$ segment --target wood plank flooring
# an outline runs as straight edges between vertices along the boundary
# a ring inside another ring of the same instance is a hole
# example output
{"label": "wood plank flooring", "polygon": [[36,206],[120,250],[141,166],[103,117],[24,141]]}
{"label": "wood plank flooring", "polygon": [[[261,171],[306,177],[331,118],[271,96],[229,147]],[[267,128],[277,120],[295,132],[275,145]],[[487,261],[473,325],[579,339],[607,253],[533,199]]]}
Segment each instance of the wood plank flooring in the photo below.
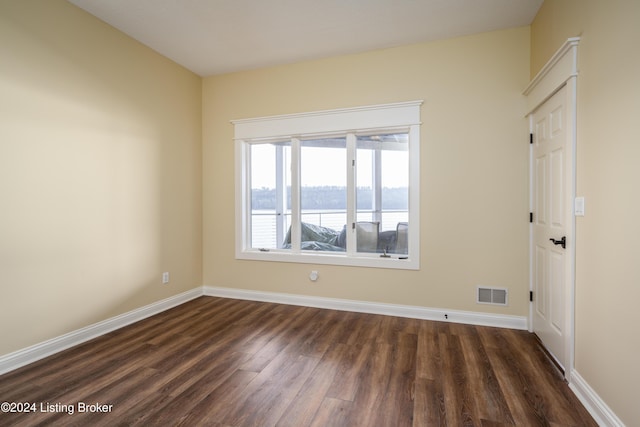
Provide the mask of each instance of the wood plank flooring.
{"label": "wood plank flooring", "polygon": [[[223,426],[483,426],[596,426],[531,333],[520,331],[210,297],[203,297],[4,375],[0,377],[0,402],[36,403],[35,413],[0,413],[0,426],[64,425]],[[83,408],[97,403],[108,406]],[[108,412],[89,412],[101,408]]]}

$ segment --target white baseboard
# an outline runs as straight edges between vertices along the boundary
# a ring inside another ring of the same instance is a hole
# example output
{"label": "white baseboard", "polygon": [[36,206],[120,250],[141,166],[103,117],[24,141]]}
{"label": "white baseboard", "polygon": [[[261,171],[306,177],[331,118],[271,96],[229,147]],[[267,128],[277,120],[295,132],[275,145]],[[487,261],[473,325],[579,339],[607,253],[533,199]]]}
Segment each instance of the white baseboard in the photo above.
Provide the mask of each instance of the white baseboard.
{"label": "white baseboard", "polygon": [[582,377],[575,370],[571,373],[569,386],[574,393],[589,412],[600,427],[624,427],[625,425]]}
{"label": "white baseboard", "polygon": [[203,295],[203,288],[199,287],[131,311],[57,337],[0,357],[0,374],[8,372],[56,353],[128,325],[164,311]]}
{"label": "white baseboard", "polygon": [[527,330],[527,316],[514,316],[464,311],[401,305],[330,298],[298,295],[281,293],[265,292],[219,287],[204,286],[204,295],[284,304],[358,312],[402,317],[477,325],[499,327],[523,330]]}

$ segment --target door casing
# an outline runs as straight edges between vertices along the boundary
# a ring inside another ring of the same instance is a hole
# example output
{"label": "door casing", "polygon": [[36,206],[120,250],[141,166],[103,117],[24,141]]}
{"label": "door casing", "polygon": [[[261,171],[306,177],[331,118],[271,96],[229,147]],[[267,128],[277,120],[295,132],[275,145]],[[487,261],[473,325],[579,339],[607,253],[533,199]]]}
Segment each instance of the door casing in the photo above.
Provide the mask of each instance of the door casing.
{"label": "door casing", "polygon": [[[529,131],[533,133],[533,112],[560,89],[566,86],[567,92],[566,118],[567,130],[567,154],[569,158],[569,170],[566,176],[569,181],[567,187],[567,203],[571,208],[570,219],[567,223],[566,235],[567,239],[566,255],[568,264],[565,279],[566,287],[565,312],[566,326],[564,339],[565,361],[564,359],[565,379],[570,383],[572,373],[575,367],[574,361],[575,303],[575,216],[573,212],[574,202],[576,195],[576,156],[577,134],[577,55],[580,38],[569,38],[532,80],[523,93],[527,98],[527,117],[529,121]],[[533,252],[534,248],[533,223],[530,227],[529,281],[530,291],[533,291]],[[533,213],[533,150],[530,146],[530,190],[530,208]],[[533,333],[533,303],[529,304],[529,331]]]}

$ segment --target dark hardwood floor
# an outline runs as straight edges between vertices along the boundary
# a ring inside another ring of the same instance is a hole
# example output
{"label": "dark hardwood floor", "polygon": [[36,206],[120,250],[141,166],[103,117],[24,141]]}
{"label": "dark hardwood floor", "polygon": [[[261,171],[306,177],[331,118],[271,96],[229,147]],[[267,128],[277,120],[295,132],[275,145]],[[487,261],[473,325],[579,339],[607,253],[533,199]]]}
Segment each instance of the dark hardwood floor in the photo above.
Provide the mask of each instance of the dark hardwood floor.
{"label": "dark hardwood floor", "polygon": [[255,426],[506,426],[593,426],[597,425],[577,400],[532,334],[524,331],[474,326],[209,297],[203,297],[4,375],[0,377],[0,402],[36,403],[35,413],[0,413],[0,425],[34,425]]}

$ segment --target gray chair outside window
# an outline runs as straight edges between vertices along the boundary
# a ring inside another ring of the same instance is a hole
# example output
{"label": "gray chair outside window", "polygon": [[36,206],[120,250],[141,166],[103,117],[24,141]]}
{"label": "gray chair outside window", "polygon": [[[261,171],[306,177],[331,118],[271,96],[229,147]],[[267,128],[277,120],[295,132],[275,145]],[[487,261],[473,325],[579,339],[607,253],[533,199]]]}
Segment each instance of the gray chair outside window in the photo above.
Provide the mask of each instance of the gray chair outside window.
{"label": "gray chair outside window", "polygon": [[397,224],[397,228],[396,232],[397,234],[396,253],[401,254],[408,254],[408,230],[409,224],[406,222],[400,222]]}
{"label": "gray chair outside window", "polygon": [[378,251],[378,241],[380,222],[356,222],[356,228],[357,250],[359,252],[372,252],[374,253]]}

